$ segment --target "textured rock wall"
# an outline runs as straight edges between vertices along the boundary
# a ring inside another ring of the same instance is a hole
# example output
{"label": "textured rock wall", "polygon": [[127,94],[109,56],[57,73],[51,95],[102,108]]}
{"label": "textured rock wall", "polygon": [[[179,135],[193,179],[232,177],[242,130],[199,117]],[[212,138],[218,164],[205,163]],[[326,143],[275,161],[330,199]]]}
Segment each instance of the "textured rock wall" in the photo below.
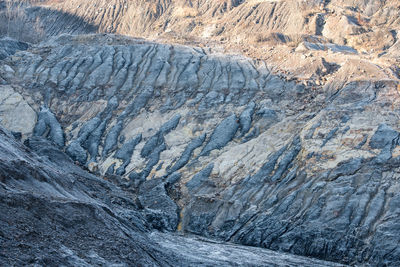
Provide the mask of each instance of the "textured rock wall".
{"label": "textured rock wall", "polygon": [[[399,103],[396,86],[392,81],[360,81],[348,83],[336,80],[317,90],[273,76],[264,63],[240,56],[219,54],[212,51],[194,47],[165,45],[109,35],[68,36],[64,35],[26,51],[21,51],[3,61],[0,71],[5,82],[19,84],[16,88],[38,114],[38,122],[36,135],[44,136],[60,146],[65,142],[64,149],[76,162],[117,181],[123,187],[130,188],[142,196],[137,199],[144,210],[144,216],[153,228],[184,231],[234,242],[351,264],[397,265],[399,261],[397,222],[397,174],[399,169],[398,120]],[[6,69],[12,69],[13,76],[3,75]]]}
{"label": "textured rock wall", "polygon": [[[51,266],[133,266],[208,266],[217,264],[219,266],[240,266],[275,265],[342,266],[342,265],[255,248],[222,243],[214,244],[207,240],[158,233],[153,230],[158,226],[151,223],[149,219],[159,215],[153,210],[141,207],[133,200],[138,196],[131,192],[125,191],[114,184],[88,173],[77,166],[62,152],[50,142],[42,138],[30,138],[23,144],[15,139],[10,132],[0,126],[0,266],[24,266],[28,265]],[[140,201],[147,198],[149,193],[158,193],[150,191],[139,195]],[[184,248],[176,247],[177,243]]]}

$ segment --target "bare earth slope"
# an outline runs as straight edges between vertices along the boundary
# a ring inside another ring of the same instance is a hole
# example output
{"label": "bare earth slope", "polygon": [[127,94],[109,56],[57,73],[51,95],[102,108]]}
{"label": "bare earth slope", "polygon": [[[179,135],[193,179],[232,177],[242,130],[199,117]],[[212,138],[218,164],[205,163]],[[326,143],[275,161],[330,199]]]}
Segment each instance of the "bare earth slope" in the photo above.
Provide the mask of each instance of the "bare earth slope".
{"label": "bare earth slope", "polygon": [[188,232],[249,245],[265,247],[345,263],[397,264],[399,260],[396,216],[398,212],[397,197],[398,144],[397,115],[398,105],[396,84],[391,80],[349,82],[344,84],[337,81],[327,84],[321,91],[274,76],[263,64],[241,56],[227,56],[197,48],[159,44],[112,35],[87,35],[83,36],[61,36],[39,46],[17,53],[3,61],[1,75],[8,85],[1,87],[21,96],[20,105],[26,103],[38,114],[29,118],[37,123],[30,134],[46,137],[62,148],[78,163],[97,173],[113,178],[142,195],[139,199],[146,218],[154,228]]}
{"label": "bare earth slope", "polygon": [[354,81],[360,78],[394,79],[398,81],[400,76],[399,61],[399,41],[397,37],[400,26],[400,1],[368,1],[360,0],[346,1],[336,0],[332,1],[262,0],[249,0],[245,1],[233,0],[174,0],[121,0],[103,1],[59,0],[57,1],[14,1],[15,3],[28,2],[10,12],[0,6],[0,19],[4,27],[0,27],[0,35],[7,35],[30,42],[36,42],[63,33],[75,34],[90,33],[113,33],[146,38],[167,43],[177,43],[210,47],[223,51],[244,54],[252,58],[266,60],[275,72],[281,73],[286,77],[304,82],[317,87],[324,84],[331,79],[341,79],[333,72],[325,71],[321,59],[334,64],[339,67],[350,66],[352,70],[348,73],[347,78]]}
{"label": "bare earth slope", "polygon": [[[208,266],[216,264],[220,266],[296,266],[300,265],[317,266],[342,266],[337,264],[255,248],[220,243],[211,246],[206,239],[193,238],[153,232],[143,216],[142,210],[134,201],[135,194],[122,190],[117,186],[84,171],[78,167],[63,153],[46,140],[39,138],[32,138],[26,143],[28,147],[20,144],[6,129],[0,128],[0,221],[1,225],[0,236],[0,265],[5,266],[184,266]],[[184,247],[177,252],[174,244],[178,243]]]}
{"label": "bare earth slope", "polygon": [[[210,253],[215,246],[207,244],[213,240],[147,232],[157,230],[195,235],[230,243],[225,245],[221,253],[232,253],[231,249],[250,256],[243,264],[255,265],[272,264],[275,256],[258,257],[262,250],[240,246],[249,245],[351,265],[400,266],[399,199],[400,144],[399,111],[399,43],[398,38],[400,3],[396,1],[215,1],[205,0],[183,1],[32,1],[14,9],[19,12],[13,19],[26,26],[15,28],[14,37],[23,37],[22,30],[31,27],[30,44],[6,38],[0,39],[0,123],[39,155],[43,148],[61,150],[62,160],[49,158],[56,173],[83,172],[77,165],[91,172],[77,175],[86,181],[82,190],[69,183],[63,184],[55,173],[58,189],[68,191],[67,198],[89,194],[97,200],[101,188],[90,189],[91,180],[101,182],[95,175],[115,183],[108,192],[131,201],[123,208],[137,223],[127,232],[138,233],[137,253],[123,258],[125,249],[132,251],[131,238],[114,241],[122,227],[111,222],[121,207],[100,197],[102,203],[108,206],[100,217],[114,227],[109,232],[100,227],[93,240],[81,246],[100,246],[99,235],[110,235],[110,242],[121,242],[122,246],[116,255],[87,251],[84,257],[70,252],[82,245],[60,243],[55,253],[77,257],[95,266],[94,257],[105,264],[121,262],[129,265],[142,254],[142,249],[149,252],[141,264],[174,264],[186,265],[215,264],[234,265],[237,258],[226,258]],[[13,198],[20,183],[9,184],[2,178],[3,192]],[[13,176],[12,159],[8,159],[6,150],[2,177]],[[38,195],[46,194],[48,186],[38,183]],[[7,137],[8,147],[26,148]],[[7,9],[0,6],[1,19],[7,19]],[[46,198],[41,200],[51,211],[53,203]],[[87,217],[83,205],[75,209]],[[26,212],[18,220],[31,216],[36,213]],[[75,236],[92,236],[77,230]],[[10,233],[18,234],[20,230],[9,229]],[[31,172],[42,165],[32,165]],[[11,202],[2,208],[9,211]],[[86,223],[86,219],[77,219],[78,223]],[[89,217],[97,226],[99,220]],[[193,256],[193,250],[204,256]],[[8,212],[3,221],[13,216]],[[133,38],[126,35],[148,38]]]}

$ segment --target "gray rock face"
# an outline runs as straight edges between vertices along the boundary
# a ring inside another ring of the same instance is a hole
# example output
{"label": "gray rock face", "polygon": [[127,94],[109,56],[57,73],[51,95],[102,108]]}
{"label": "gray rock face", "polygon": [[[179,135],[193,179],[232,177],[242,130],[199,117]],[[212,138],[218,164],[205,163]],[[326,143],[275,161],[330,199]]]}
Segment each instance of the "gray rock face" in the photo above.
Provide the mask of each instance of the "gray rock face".
{"label": "gray rock face", "polygon": [[123,122],[122,121],[118,121],[116,125],[114,125],[112,129],[109,132],[107,136],[104,144],[103,153],[103,157],[107,155],[110,151],[116,148],[117,144],[118,137],[121,131],[122,131],[123,125],[122,127]]}
{"label": "gray rock face", "polygon": [[136,146],[142,139],[142,135],[139,134],[138,136],[127,142],[116,152],[114,156],[119,159],[123,160],[123,164],[117,169],[117,174],[120,175],[124,175],[126,166],[130,163],[133,152]]}
{"label": "gray rock face", "polygon": [[380,124],[377,130],[374,135],[370,138],[369,146],[374,149],[383,149],[387,147],[393,148],[393,147],[397,145],[399,134],[398,132],[392,129],[392,128],[385,124]]}
{"label": "gray rock face", "polygon": [[146,142],[144,146],[141,151],[141,156],[143,157],[147,157],[153,153],[156,148],[164,144],[164,135],[166,135],[167,134],[177,126],[181,117],[179,114],[178,114],[161,126],[160,130]]}
{"label": "gray rock face", "polygon": [[36,125],[33,131],[33,135],[36,136],[43,136],[48,137],[49,140],[53,141],[56,145],[60,147],[64,147],[64,133],[59,122],[57,120],[55,116],[48,108],[44,107],[42,107],[38,115],[38,120]]}
{"label": "gray rock face", "polygon": [[[37,115],[35,111],[26,101],[21,94],[17,92],[10,86],[0,86],[0,124],[12,131],[20,133],[25,136],[32,133],[37,120]],[[12,73],[14,72],[11,68]]]}
{"label": "gray rock face", "polygon": [[[114,184],[94,176],[77,167],[67,156],[47,140],[37,137],[30,139],[26,142],[29,148],[16,141],[9,132],[0,127],[0,221],[1,225],[0,248],[2,252],[0,256],[0,265],[6,266],[26,264],[39,265],[88,266],[98,265],[175,266],[206,266],[213,262],[223,266],[232,266],[241,262],[234,259],[222,260],[210,255],[216,251],[208,242],[166,234],[154,233],[150,235],[151,230],[158,227],[165,229],[166,225],[155,224],[155,217],[170,223],[167,212],[171,212],[172,224],[177,224],[177,206],[165,193],[164,185],[155,179],[142,185],[138,198],[143,208],[141,208],[132,200],[136,195],[123,190]],[[243,263],[254,265],[275,263],[278,258],[280,262],[294,264],[306,264],[312,266],[340,266],[332,263],[288,255],[281,255],[267,250],[248,248],[226,244],[218,244],[220,252],[227,255],[234,252],[244,258]],[[176,247],[169,245],[174,239],[186,248],[177,253]],[[197,256],[200,247],[205,254],[200,262]]]}
{"label": "gray rock face", "polygon": [[139,195],[139,201],[141,205],[145,208],[145,215],[147,220],[150,224],[154,228],[158,230],[163,230],[174,231],[177,227],[179,222],[178,219],[178,207],[176,203],[168,196],[166,189],[166,184],[165,184],[157,179],[153,179],[145,182],[140,186]]}
{"label": "gray rock face", "polygon": [[250,103],[240,116],[239,120],[241,132],[242,137],[244,135],[250,130],[252,122],[252,117],[254,113],[255,105],[255,103],[251,102],[253,103]]}
{"label": "gray rock face", "polygon": [[239,127],[238,119],[237,118],[235,114],[233,114],[222,121],[215,129],[211,135],[209,140],[208,142],[203,149],[200,155],[203,156],[207,156],[211,151],[215,149],[219,149],[223,148],[226,144],[232,140],[236,133]]}
{"label": "gray rock face", "polygon": [[0,41],[0,60],[2,60],[6,58],[11,55],[15,54],[17,51],[26,50],[30,47],[29,46],[27,43],[21,42],[20,41],[9,38],[1,38]]}
{"label": "gray rock face", "polygon": [[[159,261],[170,264],[166,258],[162,259],[161,253],[146,236],[147,228],[143,217],[129,195],[110,183],[96,177],[80,169],[63,153],[46,140],[36,138],[30,139],[27,143],[34,152],[17,142],[2,129],[0,129],[0,154],[1,160],[0,167],[1,187],[0,192],[1,204],[0,220],[3,226],[1,230],[1,246],[2,253],[0,260],[1,265],[18,265],[22,262],[41,265],[62,265],[69,266],[80,265],[84,266],[95,265],[126,264],[131,261],[140,264],[154,266],[159,264],[151,257],[156,256]],[[117,252],[112,249],[114,243],[121,249]],[[125,249],[132,252],[128,255],[124,254]],[[13,224],[9,223],[12,219]]]}
{"label": "gray rock face", "polygon": [[203,134],[198,137],[192,140],[187,146],[182,154],[178,160],[171,168],[167,169],[168,173],[172,173],[180,169],[186,165],[189,161],[192,156],[193,152],[196,148],[201,147],[204,142],[206,138],[206,134]]}
{"label": "gray rock face", "polygon": [[87,153],[85,149],[76,141],[74,141],[70,143],[70,145],[66,148],[66,152],[73,160],[78,162],[82,165],[84,165],[86,163],[87,159]]}
{"label": "gray rock face", "polygon": [[[13,70],[0,77],[7,83],[15,82],[25,100],[39,115],[35,132],[56,142],[61,135],[51,134],[51,123],[55,117],[64,133],[65,143],[63,148],[70,157],[84,166],[98,165],[99,172],[133,194],[137,194],[138,204],[133,210],[142,209],[141,217],[147,226],[163,230],[199,234],[207,237],[353,265],[400,265],[400,253],[396,246],[400,239],[396,219],[400,211],[397,198],[400,149],[398,145],[399,130],[396,110],[400,107],[390,96],[397,95],[397,85],[391,81],[360,81],[343,84],[332,81],[322,90],[315,90],[274,76],[264,64],[239,56],[226,56],[198,48],[159,44],[110,35],[71,36],[63,35],[33,49],[17,53],[1,61]],[[39,107],[47,103],[52,116],[40,113]]]}
{"label": "gray rock face", "polygon": [[190,191],[193,191],[199,188],[209,177],[214,167],[214,166],[212,163],[205,168],[195,175],[193,177],[187,184],[186,182],[186,187],[188,187]]}

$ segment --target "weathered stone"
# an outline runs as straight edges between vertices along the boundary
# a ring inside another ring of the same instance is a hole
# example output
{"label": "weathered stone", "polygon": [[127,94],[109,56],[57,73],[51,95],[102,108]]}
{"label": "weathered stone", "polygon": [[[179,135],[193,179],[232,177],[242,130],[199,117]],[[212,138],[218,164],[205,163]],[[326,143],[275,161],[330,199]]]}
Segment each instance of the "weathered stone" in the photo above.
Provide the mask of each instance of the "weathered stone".
{"label": "weathered stone", "polygon": [[103,157],[104,157],[112,150],[116,148],[118,137],[123,128],[123,123],[122,121],[118,121],[116,125],[113,126],[107,135],[104,146],[103,151]]}
{"label": "weathered stone", "polygon": [[207,156],[211,151],[215,149],[219,149],[223,148],[226,144],[232,140],[236,133],[239,127],[239,124],[237,118],[235,114],[232,114],[232,115],[224,119],[215,129],[211,135],[206,145],[203,149],[200,155],[203,156]]}
{"label": "weathered stone", "polygon": [[114,157],[123,160],[123,164],[118,168],[116,174],[119,175],[124,175],[126,166],[130,163],[133,152],[138,143],[142,140],[142,136],[140,133],[139,135],[132,139],[126,143],[115,153]]}
{"label": "weathered stone", "polygon": [[243,136],[249,131],[251,127],[252,117],[254,113],[255,105],[255,103],[253,102],[251,103],[250,103],[242,113],[239,118],[241,136]]}
{"label": "weathered stone", "polygon": [[22,50],[26,50],[30,47],[29,46],[27,43],[16,40],[9,38],[1,38],[0,41],[0,60],[2,60],[14,54],[18,51]]}
{"label": "weathered stone", "polygon": [[184,151],[178,160],[172,167],[168,169],[168,173],[172,173],[180,169],[185,166],[188,162],[193,153],[194,150],[202,145],[205,140],[206,136],[206,134],[203,134],[198,137],[192,140],[185,149]]}
{"label": "weathered stone", "polygon": [[190,191],[194,191],[200,187],[209,177],[214,167],[214,166],[212,163],[210,164],[202,170],[193,176],[193,177],[190,181],[186,183],[186,187],[189,188]]}
{"label": "weathered stone", "polygon": [[55,116],[49,109],[45,107],[41,107],[41,109],[38,116],[38,120],[33,131],[33,135],[38,136],[44,136],[49,138],[49,140],[53,141],[56,145],[60,147],[64,147],[64,133],[60,124]]}
{"label": "weathered stone", "polygon": [[387,125],[385,124],[380,124],[378,128],[374,134],[371,138],[369,144],[370,147],[374,149],[382,149],[388,146],[392,147],[397,144],[399,133]]}
{"label": "weathered stone", "polygon": [[16,92],[11,86],[0,86],[0,123],[5,127],[11,131],[20,132],[24,136],[32,134],[34,127],[36,123],[37,117],[36,113],[23,98],[20,94]]}
{"label": "weathered stone", "polygon": [[167,194],[164,183],[159,179],[154,179],[144,182],[140,187],[139,192],[139,196],[138,198],[142,207],[144,207],[146,211],[150,211],[149,213],[145,212],[146,219],[155,229],[162,230],[166,230],[173,231],[177,229],[178,223],[178,206],[171,199]]}

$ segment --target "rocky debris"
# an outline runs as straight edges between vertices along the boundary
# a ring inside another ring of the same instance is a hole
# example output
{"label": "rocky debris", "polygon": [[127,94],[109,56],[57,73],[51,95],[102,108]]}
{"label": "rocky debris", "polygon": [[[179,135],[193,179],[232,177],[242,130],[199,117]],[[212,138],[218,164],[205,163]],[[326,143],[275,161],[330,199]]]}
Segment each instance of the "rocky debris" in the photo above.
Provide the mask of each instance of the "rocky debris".
{"label": "rocky debris", "polygon": [[[148,230],[144,219],[140,214],[137,207],[129,195],[110,183],[96,177],[80,169],[63,153],[50,143],[36,137],[26,142],[34,152],[17,142],[1,128],[0,139],[0,147],[1,206],[0,219],[2,223],[2,238],[1,246],[2,254],[0,261],[2,265],[11,265],[25,263],[45,265],[62,265],[71,266],[75,265],[120,264],[136,263],[146,265],[171,264],[145,235]],[[127,255],[122,251],[126,250],[132,251]],[[117,246],[118,250],[111,249]]]}
{"label": "rocky debris", "polygon": [[155,232],[151,234],[156,243],[163,248],[168,248],[178,255],[183,255],[193,262],[193,266],[210,266],[214,265],[223,266],[320,266],[345,266],[336,263],[328,262],[323,262],[311,258],[301,257],[297,256],[294,260],[292,255],[279,252],[275,252],[247,246],[240,246],[233,244],[226,243],[197,236],[189,236],[173,235]]}
{"label": "rocky debris", "polygon": [[138,199],[141,205],[145,210],[145,215],[147,220],[154,229],[161,230],[175,231],[178,225],[178,212],[179,210],[177,205],[168,195],[166,189],[167,184],[163,182],[159,179],[156,178],[145,182],[140,186]]}
{"label": "rocky debris", "polygon": [[79,163],[81,165],[85,165],[85,164],[87,160],[87,153],[85,150],[78,142],[74,141],[73,143],[72,141],[66,149],[66,152],[74,161]]}

